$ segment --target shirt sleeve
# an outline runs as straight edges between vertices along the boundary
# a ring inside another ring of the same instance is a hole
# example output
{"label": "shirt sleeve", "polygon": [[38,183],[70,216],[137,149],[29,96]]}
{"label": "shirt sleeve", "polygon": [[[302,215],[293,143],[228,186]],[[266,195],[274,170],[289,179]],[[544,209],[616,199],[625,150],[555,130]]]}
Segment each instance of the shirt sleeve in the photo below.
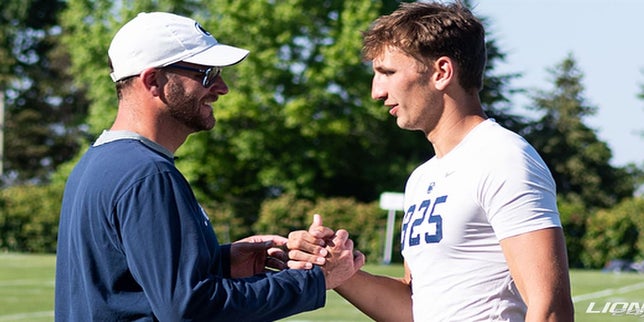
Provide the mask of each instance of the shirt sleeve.
{"label": "shirt sleeve", "polygon": [[318,268],[311,270],[288,270],[263,274],[241,279],[230,279],[230,249],[219,245],[209,220],[197,202],[188,184],[178,171],[166,171],[146,177],[127,189],[119,199],[115,213],[115,221],[129,268],[134,279],[139,285],[131,286],[142,288],[156,316],[163,321],[195,320],[270,321],[324,306],[326,292],[323,272]]}
{"label": "shirt sleeve", "polygon": [[225,278],[230,278],[231,276],[231,265],[230,254],[231,244],[226,244],[220,246],[221,255],[222,261],[221,259],[222,267],[222,276]]}
{"label": "shirt sleeve", "polygon": [[509,237],[541,229],[553,227],[561,227],[556,198],[556,187],[550,171],[535,150],[525,142],[521,141],[522,145],[511,145],[504,151],[499,153],[499,158],[485,179],[482,190],[483,204],[489,220],[499,240]]}

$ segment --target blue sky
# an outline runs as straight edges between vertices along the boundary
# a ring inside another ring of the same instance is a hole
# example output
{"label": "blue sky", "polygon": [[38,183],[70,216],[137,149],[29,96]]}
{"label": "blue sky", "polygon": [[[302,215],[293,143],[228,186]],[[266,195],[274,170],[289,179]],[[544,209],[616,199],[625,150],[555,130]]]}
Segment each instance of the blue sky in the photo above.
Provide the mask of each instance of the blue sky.
{"label": "blue sky", "polygon": [[[598,107],[597,114],[585,120],[587,125],[597,130],[598,138],[609,145],[613,154],[611,162],[614,166],[622,166],[630,162],[644,166],[644,101],[636,98],[644,81],[644,1],[640,0],[480,0],[473,0],[474,13],[489,20],[488,30],[498,42],[500,49],[507,53],[506,62],[498,67],[500,72],[522,72],[524,77],[513,82],[515,86],[531,89],[552,90],[552,79],[546,69],[552,68],[572,53],[584,75],[583,82],[587,104]],[[511,100],[517,104],[514,113],[531,115],[523,109],[529,101],[526,97],[516,96]]]}

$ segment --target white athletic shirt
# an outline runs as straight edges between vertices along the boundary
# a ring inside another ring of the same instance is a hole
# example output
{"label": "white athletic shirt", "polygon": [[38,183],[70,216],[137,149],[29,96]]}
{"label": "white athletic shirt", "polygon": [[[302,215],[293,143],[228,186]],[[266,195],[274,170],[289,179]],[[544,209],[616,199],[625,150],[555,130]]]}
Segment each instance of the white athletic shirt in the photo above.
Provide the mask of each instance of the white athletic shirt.
{"label": "white athletic shirt", "polygon": [[476,126],[455,148],[442,158],[435,157],[416,168],[406,183],[404,202],[405,212],[401,232],[402,253],[412,274],[413,312],[415,321],[524,321],[526,308],[512,280],[499,243],[501,239],[544,228],[561,226],[556,204],[555,183],[547,167],[534,148],[518,135],[506,129],[489,119]]}

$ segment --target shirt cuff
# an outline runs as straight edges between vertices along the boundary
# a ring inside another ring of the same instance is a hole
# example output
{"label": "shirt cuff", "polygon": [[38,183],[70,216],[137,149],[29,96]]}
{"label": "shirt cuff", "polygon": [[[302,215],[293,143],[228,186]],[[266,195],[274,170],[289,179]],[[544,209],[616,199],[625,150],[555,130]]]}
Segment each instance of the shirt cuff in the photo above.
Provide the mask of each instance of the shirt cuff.
{"label": "shirt cuff", "polygon": [[220,246],[222,270],[223,276],[225,278],[230,278],[231,276],[231,265],[230,254],[231,244],[225,244]]}

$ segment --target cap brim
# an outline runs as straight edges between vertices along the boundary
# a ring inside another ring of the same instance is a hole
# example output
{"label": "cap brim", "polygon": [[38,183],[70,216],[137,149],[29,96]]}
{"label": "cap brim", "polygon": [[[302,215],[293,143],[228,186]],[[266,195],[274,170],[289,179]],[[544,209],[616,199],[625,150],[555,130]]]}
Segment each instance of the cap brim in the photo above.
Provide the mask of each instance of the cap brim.
{"label": "cap brim", "polygon": [[233,65],[238,63],[245,59],[249,53],[248,50],[222,44],[217,44],[204,51],[193,56],[182,60],[182,61],[206,66],[221,66],[221,67]]}

